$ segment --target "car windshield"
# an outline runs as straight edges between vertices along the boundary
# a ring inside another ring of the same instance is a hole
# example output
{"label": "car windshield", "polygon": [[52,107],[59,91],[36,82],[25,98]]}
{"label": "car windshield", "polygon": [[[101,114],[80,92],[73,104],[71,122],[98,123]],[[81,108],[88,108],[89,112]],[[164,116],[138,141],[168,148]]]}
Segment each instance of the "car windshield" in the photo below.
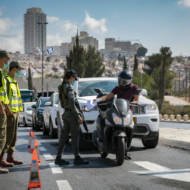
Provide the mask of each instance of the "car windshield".
{"label": "car windshield", "polygon": [[110,93],[115,86],[117,86],[117,80],[105,80],[101,79],[103,80],[86,81],[79,81],[79,95],[80,97],[87,96],[96,96],[97,94],[94,90],[95,88],[99,88],[100,89],[105,93]]}
{"label": "car windshield", "polygon": [[39,107],[46,107],[47,106],[47,102],[50,102],[50,99],[48,98],[46,99],[41,99],[39,103]]}

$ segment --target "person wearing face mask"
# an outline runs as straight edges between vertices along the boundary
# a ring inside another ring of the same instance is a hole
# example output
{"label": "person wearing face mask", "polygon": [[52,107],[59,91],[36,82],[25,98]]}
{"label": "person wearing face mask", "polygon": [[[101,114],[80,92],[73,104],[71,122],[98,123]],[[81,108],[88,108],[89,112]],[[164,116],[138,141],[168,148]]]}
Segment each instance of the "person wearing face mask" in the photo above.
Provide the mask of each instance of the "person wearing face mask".
{"label": "person wearing face mask", "polygon": [[2,157],[4,153],[7,153],[7,162],[12,164],[13,165],[18,165],[23,164],[23,162],[15,159],[13,156],[13,154],[15,150],[16,141],[17,133],[17,129],[19,113],[23,111],[23,107],[22,102],[20,90],[17,82],[15,79],[15,77],[21,77],[23,76],[21,71],[24,69],[18,64],[20,63],[13,61],[9,64],[9,70],[8,75],[6,75],[7,93],[9,100],[9,106],[13,115],[7,117],[7,137],[5,146],[3,150],[2,155]]}
{"label": "person wearing face mask", "polygon": [[[107,95],[101,97],[96,99],[97,104],[98,102],[111,100],[116,94],[117,96],[117,98],[121,98],[126,100],[130,102],[137,103],[138,103],[140,90],[139,90],[138,86],[132,83],[132,75],[125,70],[121,72],[120,73],[118,76],[118,86],[115,87],[112,91],[112,92]],[[128,139],[128,149],[129,151],[130,147],[132,139],[132,133]],[[101,130],[103,131],[104,126],[101,126]],[[102,136],[100,140],[103,140],[103,136]],[[103,123],[104,123],[104,121],[100,122]],[[103,132],[100,134],[103,135]],[[130,159],[129,155],[128,158]]]}
{"label": "person wearing face mask", "polygon": [[12,115],[12,113],[8,105],[9,105],[9,101],[7,93],[7,86],[5,76],[3,70],[9,59],[9,57],[6,51],[0,51],[0,173],[7,173],[10,171],[6,168],[13,166],[12,164],[7,162],[4,160],[3,159],[3,152],[6,142],[7,121],[7,117],[11,117]]}
{"label": "person wearing face mask", "polygon": [[55,160],[55,164],[60,165],[67,165],[70,163],[69,162],[61,158],[65,145],[65,144],[69,137],[70,132],[71,133],[71,137],[74,156],[75,156],[74,163],[75,165],[88,164],[88,161],[86,161],[80,157],[79,150],[79,146],[80,128],[80,124],[83,124],[83,118],[80,109],[77,105],[78,105],[78,101],[76,95],[76,94],[73,88],[73,82],[77,79],[77,75],[76,71],[72,70],[68,70],[65,74],[62,84],[58,86],[59,93],[59,97],[61,105],[64,109],[63,120],[64,124],[63,128],[61,132],[61,138],[60,138],[58,150],[57,155]]}

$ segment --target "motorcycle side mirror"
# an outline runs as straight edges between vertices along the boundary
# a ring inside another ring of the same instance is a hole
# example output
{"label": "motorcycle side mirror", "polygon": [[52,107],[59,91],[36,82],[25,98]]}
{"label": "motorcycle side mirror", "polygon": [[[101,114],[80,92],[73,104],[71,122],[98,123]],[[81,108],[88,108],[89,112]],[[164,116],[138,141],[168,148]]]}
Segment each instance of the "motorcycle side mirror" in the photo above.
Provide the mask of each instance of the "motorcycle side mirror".
{"label": "motorcycle side mirror", "polygon": [[98,94],[103,95],[103,93],[101,89],[97,88],[95,88],[94,91]]}

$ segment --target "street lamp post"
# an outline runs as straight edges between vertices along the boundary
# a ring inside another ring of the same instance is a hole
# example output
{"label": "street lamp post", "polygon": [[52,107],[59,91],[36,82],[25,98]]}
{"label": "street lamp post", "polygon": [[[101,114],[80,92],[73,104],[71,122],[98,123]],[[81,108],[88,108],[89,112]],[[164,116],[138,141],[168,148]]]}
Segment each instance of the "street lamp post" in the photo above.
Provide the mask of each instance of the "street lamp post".
{"label": "street lamp post", "polygon": [[41,51],[42,59],[41,57],[42,63],[42,79],[41,84],[42,82],[41,86],[42,84],[42,96],[44,96],[44,38],[43,40],[44,36],[43,34],[44,30],[44,26],[48,24],[47,22],[38,22],[38,25],[41,26]]}

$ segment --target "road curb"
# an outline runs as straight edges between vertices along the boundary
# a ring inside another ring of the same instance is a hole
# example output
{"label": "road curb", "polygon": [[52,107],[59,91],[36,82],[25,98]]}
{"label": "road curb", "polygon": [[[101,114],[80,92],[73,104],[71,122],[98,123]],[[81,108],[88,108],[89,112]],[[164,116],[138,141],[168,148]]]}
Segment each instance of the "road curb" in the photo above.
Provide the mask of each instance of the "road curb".
{"label": "road curb", "polygon": [[190,118],[188,114],[183,115],[177,114],[178,115],[170,114],[160,114],[160,121],[163,122],[173,122],[186,123],[190,123]]}
{"label": "road curb", "polygon": [[172,140],[164,138],[161,137],[160,142],[160,144],[162,144],[171,148],[174,148],[184,150],[190,151],[190,143],[182,141]]}

